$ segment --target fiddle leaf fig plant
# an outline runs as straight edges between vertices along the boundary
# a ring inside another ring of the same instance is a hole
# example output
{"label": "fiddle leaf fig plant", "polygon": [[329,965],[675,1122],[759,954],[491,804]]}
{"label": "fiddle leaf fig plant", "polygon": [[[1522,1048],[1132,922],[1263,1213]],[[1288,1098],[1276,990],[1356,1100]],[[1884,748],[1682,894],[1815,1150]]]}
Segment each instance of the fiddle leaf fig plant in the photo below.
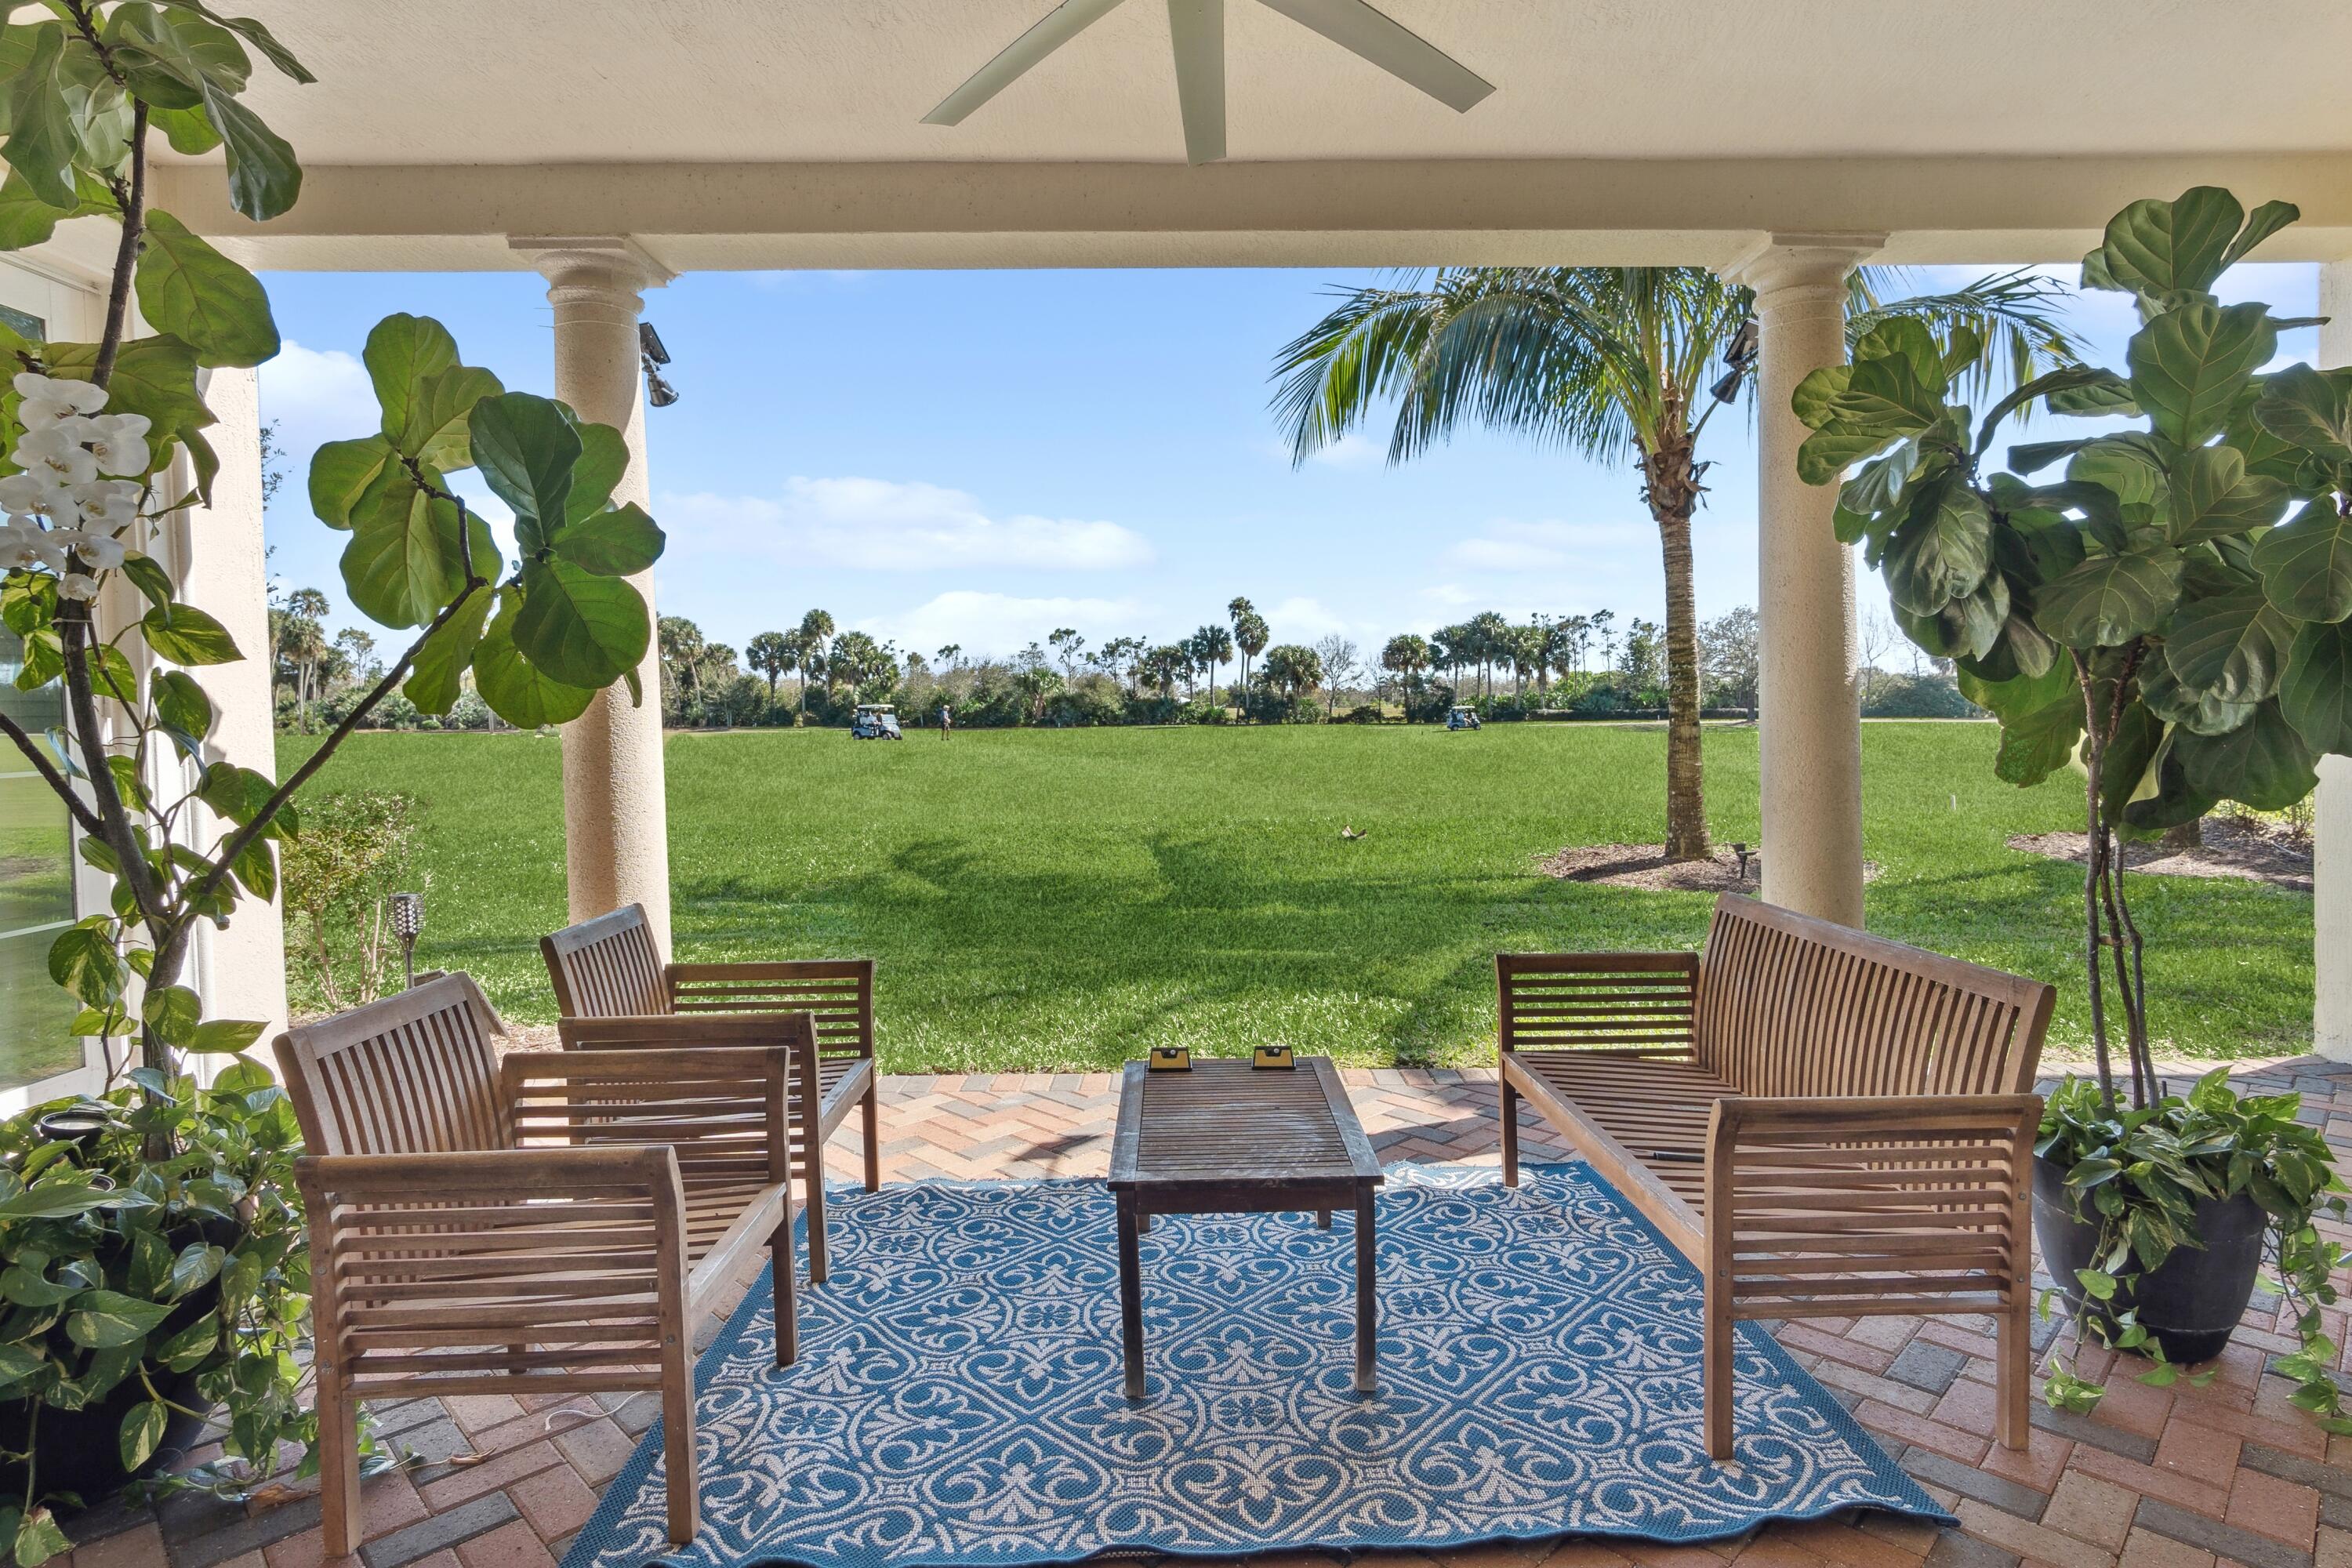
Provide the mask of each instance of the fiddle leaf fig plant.
{"label": "fiddle leaf fig plant", "polygon": [[[2269,1215],[2272,1258],[2304,1334],[2296,1402],[2342,1430],[2319,1307],[2332,1301],[2339,1249],[2316,1237],[2313,1215],[2344,1207],[2326,1142],[2294,1123],[2292,1100],[2240,1100],[2211,1075],[2187,1096],[2167,1095],[2150,1055],[2145,942],[2126,888],[2120,839],[2195,821],[2224,798],[2267,810],[2294,805],[2313,791],[2319,756],[2352,753],[2352,372],[2297,364],[2265,374],[2282,329],[2315,323],[2274,317],[2263,303],[2222,304],[2212,289],[2222,271],[2299,216],[2282,201],[2247,211],[2228,190],[2199,186],[2171,201],[2137,200],[2116,216],[2083,264],[2082,286],[2132,294],[2141,322],[2120,369],[2072,365],[2024,383],[1979,416],[1950,397],[1954,372],[1915,323],[1884,321],[1856,343],[1853,363],[1814,371],[1795,390],[1792,407],[1810,431],[1797,460],[1809,483],[1840,483],[1834,526],[1881,573],[1902,629],[1927,652],[1955,660],[1962,691],[2000,722],[1997,775],[2022,787],[2072,766],[2084,777],[2084,956],[2096,1078],[2064,1084],[2046,1107],[2038,1152],[2063,1165],[2076,1216],[2099,1225],[2097,1265],[2068,1286],[2080,1320],[2121,1348],[2156,1352],[2155,1383],[2176,1376],[2133,1313],[2104,1309],[2194,1237],[2197,1201],[2247,1194]],[[1996,447],[2007,421],[2037,405],[2053,415],[2108,419],[2093,434]],[[2053,1404],[2087,1409],[2100,1388],[2060,1369],[2047,1385]]]}
{"label": "fiddle leaf fig plant", "polygon": [[[39,342],[0,325],[0,618],[20,644],[19,689],[61,688],[64,727],[38,735],[0,713],[0,733],[60,801],[81,859],[112,879],[111,898],[56,937],[48,974],[79,1004],[71,1032],[132,1045],[110,1055],[109,1104],[138,1135],[108,1141],[101,1174],[123,1195],[170,1184],[220,1127],[225,1103],[198,1100],[191,1058],[209,1058],[247,1095],[261,1023],[215,1016],[189,971],[194,933],[276,892],[279,847],[299,832],[299,793],[396,689],[430,713],[448,712],[468,678],[492,710],[520,726],[567,721],[615,682],[639,700],[637,668],[652,634],[645,599],[627,580],[660,557],[664,535],[639,506],[612,500],[628,459],[622,435],[464,362],[449,331],[432,319],[395,313],[374,327],[363,358],[382,413],[378,428],[321,448],[308,479],[320,521],[349,534],[341,566],[352,603],[382,625],[412,634],[377,682],[310,757],[282,782],[223,754],[216,695],[195,672],[246,658],[220,613],[188,600],[164,528],[211,493],[219,465],[204,391],[208,371],[260,364],[280,346],[266,290],[250,271],[150,199],[150,160],[159,139],[183,156],[220,152],[231,206],[256,223],[277,218],[299,200],[303,174],[292,149],[245,101],[262,64],[301,85],[315,79],[260,21],[220,15],[199,0],[54,0],[0,28],[0,250],[34,247],[73,221],[111,225],[114,256],[98,342]],[[125,1197],[89,1222],[42,1233],[42,1292],[112,1276],[103,1252],[146,1205]],[[276,1380],[242,1374],[212,1382],[251,1469],[266,1470],[291,1394]],[[88,1391],[86,1377],[26,1368],[26,1341],[0,1332],[0,1395],[55,1401]],[[8,1505],[13,1554],[28,1568],[58,1546],[36,1465],[25,1497]],[[468,468],[515,513],[514,560],[451,485]],[[258,1172],[257,1205],[232,1217],[247,1229],[291,1205],[276,1163]],[[143,1321],[173,1298],[142,1272],[121,1321]]]}

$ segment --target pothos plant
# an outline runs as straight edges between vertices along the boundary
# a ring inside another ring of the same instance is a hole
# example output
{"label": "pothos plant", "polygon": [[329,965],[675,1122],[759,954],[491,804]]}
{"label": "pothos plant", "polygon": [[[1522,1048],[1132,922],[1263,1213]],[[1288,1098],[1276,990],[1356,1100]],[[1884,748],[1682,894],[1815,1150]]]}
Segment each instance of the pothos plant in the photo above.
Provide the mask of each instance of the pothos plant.
{"label": "pothos plant", "polygon": [[[2131,910],[2119,841],[2198,819],[2222,799],[2281,809],[2312,792],[2319,755],[2352,753],[2352,370],[2263,369],[2286,326],[2262,303],[2222,304],[2212,290],[2220,273],[2299,216],[2292,205],[2270,201],[2249,215],[2229,191],[2205,186],[2124,207],[2083,264],[2083,286],[2132,294],[2143,324],[2129,342],[2125,371],[2074,365],[2024,383],[1977,417],[1948,398],[1952,369],[1912,322],[1890,320],[1861,339],[1851,364],[1815,371],[1795,390],[1792,407],[1811,432],[1799,451],[1800,476],[1817,485],[1840,479],[1836,530],[1882,573],[1899,625],[1924,650],[1955,660],[1962,691],[2000,721],[1999,777],[2030,786],[2071,765],[2083,773],[2088,849],[2082,918],[2096,1078],[2067,1082],[2048,1102],[2036,1151],[2061,1164],[2078,1215],[2100,1226],[2095,1260],[2069,1290],[2078,1320],[2121,1348],[2155,1353],[2149,1383],[2178,1377],[2131,1310],[2100,1309],[2181,1247],[2194,1247],[2197,1201],[2247,1194],[2268,1214],[2271,1258],[2299,1316],[2298,1405],[2344,1430],[2321,1314],[2342,1249],[2316,1234],[2314,1215],[2345,1206],[2326,1140],[2295,1121],[2296,1096],[2239,1099],[2217,1073],[2185,1096],[2167,1094],[2150,1056],[2145,937]],[[2000,468],[1992,451],[2005,421],[2036,405],[2059,415],[2137,420],[2137,426],[2011,446]],[[2101,1388],[2057,1367],[2046,1385],[2053,1404],[2088,1409]]]}
{"label": "pothos plant", "polygon": [[[187,970],[199,923],[226,924],[242,900],[276,891],[278,847],[299,833],[299,792],[395,689],[429,712],[447,712],[467,676],[488,706],[520,727],[568,721],[616,681],[635,700],[651,621],[629,577],[659,557],[664,536],[641,508],[611,500],[628,458],[622,435],[463,363],[449,332],[431,319],[393,314],[371,331],[363,358],[383,415],[377,430],[321,447],[310,469],[310,497],[321,521],[350,534],[341,566],[352,604],[383,625],[412,633],[382,678],[299,768],[280,782],[220,753],[215,699],[191,671],[245,657],[217,616],[184,597],[173,562],[149,551],[165,520],[208,498],[219,461],[205,435],[205,372],[266,361],[280,342],[259,280],[150,199],[149,159],[159,134],[179,154],[222,153],[231,205],[257,223],[287,212],[302,185],[295,153],[245,102],[255,56],[299,83],[314,79],[260,22],[216,14],[200,0],[48,0],[46,16],[0,28],[0,250],[37,246],[68,220],[101,219],[118,231],[99,342],[36,342],[0,327],[7,388],[0,404],[0,618],[22,643],[20,689],[62,685],[64,728],[37,735],[0,713],[0,731],[64,805],[80,858],[112,878],[110,903],[62,931],[48,953],[48,973],[81,1004],[72,1033],[124,1041],[109,1101],[135,1136],[107,1142],[111,1193],[86,1193],[91,1216],[31,1245],[46,1258],[37,1282],[1,1287],[0,1399],[76,1399],[88,1384],[22,1314],[54,1312],[69,1346],[121,1352],[74,1333],[121,1298],[163,1299],[114,1280],[100,1254],[138,1227],[142,1192],[184,1178],[188,1161],[250,1118],[195,1087],[190,1057],[212,1057],[236,1096],[259,1093],[263,1069],[247,1056],[262,1023],[211,1016]],[[231,1412],[229,1452],[262,1471],[281,1439],[308,1436],[292,1415],[292,1358],[271,1355],[268,1379],[250,1367],[215,1389]],[[0,1176],[0,1225],[58,1222],[43,1190],[70,1181],[21,1169]],[[469,467],[514,513],[514,562],[450,484]],[[55,1546],[37,1474],[15,1517],[18,1562],[37,1563]],[[279,1167],[256,1172],[247,1238],[264,1212],[291,1214]],[[219,1352],[236,1354],[243,1329],[219,1316]]]}

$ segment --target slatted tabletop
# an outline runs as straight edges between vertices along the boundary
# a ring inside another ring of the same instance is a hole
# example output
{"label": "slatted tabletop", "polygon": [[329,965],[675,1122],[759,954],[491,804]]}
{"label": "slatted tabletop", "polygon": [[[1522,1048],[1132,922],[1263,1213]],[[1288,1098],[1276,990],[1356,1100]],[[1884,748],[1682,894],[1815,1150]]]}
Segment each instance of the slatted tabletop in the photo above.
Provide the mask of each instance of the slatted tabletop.
{"label": "slatted tabletop", "polygon": [[1261,1069],[1238,1060],[1198,1060],[1189,1071],[1151,1073],[1142,1061],[1128,1064],[1110,1161],[1109,1184],[1115,1191],[1141,1184],[1380,1181],[1379,1164],[1328,1058],[1301,1058],[1291,1071]]}

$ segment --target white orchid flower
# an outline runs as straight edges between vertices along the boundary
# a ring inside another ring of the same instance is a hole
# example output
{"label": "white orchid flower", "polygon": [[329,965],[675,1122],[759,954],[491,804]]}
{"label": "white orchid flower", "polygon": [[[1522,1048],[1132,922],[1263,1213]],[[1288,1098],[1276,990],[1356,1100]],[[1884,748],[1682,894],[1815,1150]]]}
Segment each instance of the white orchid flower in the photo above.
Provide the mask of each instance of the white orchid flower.
{"label": "white orchid flower", "polygon": [[47,428],[72,417],[98,413],[105,406],[107,392],[90,382],[49,377],[30,372],[16,374],[12,384],[22,398],[17,416],[27,430]]}
{"label": "white orchid flower", "polygon": [[81,533],[64,536],[71,551],[86,567],[98,571],[110,571],[121,566],[127,553],[126,546],[120,541],[106,534]]}
{"label": "white orchid flower", "polygon": [[0,479],[0,508],[17,517],[35,515],[72,515],[75,504],[70,491],[41,473],[26,472]]}
{"label": "white orchid flower", "polygon": [[125,526],[136,519],[143,487],[135,480],[100,479],[72,487],[68,493],[82,527],[112,531]]}
{"label": "white orchid flower", "polygon": [[95,599],[100,587],[97,577],[76,572],[68,572],[59,578],[58,591],[59,598],[79,602],[88,602]]}
{"label": "white orchid flower", "polygon": [[13,520],[0,529],[0,571],[31,571],[51,564],[46,532],[37,526]]}
{"label": "white orchid flower", "polygon": [[27,432],[18,442],[12,458],[29,473],[47,478],[54,484],[69,486],[88,483],[99,478],[97,458],[63,430],[53,428]]}
{"label": "white orchid flower", "polygon": [[146,437],[151,423],[146,416],[126,413],[97,416],[88,421],[93,430],[82,439],[90,448],[101,472],[111,475],[134,476],[145,474],[152,458]]}

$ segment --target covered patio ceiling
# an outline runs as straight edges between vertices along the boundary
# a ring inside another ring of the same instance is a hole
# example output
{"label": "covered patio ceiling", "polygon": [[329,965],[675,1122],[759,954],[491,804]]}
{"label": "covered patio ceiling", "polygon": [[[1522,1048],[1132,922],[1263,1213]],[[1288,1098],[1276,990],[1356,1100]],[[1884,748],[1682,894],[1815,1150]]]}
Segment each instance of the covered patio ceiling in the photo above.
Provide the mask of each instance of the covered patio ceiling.
{"label": "covered patio ceiling", "polygon": [[955,128],[919,122],[951,89],[1053,7],[1054,0],[686,0],[640,5],[421,0],[378,7],[249,0],[322,80],[310,89],[268,77],[252,100],[307,164],[303,201],[264,234],[228,213],[216,174],[163,170],[160,201],[263,267],[345,269],[527,268],[509,236],[629,235],[669,269],[811,267],[1729,261],[1762,233],[1890,233],[1885,260],[2071,260],[2123,201],[2207,182],[2301,204],[2305,218],[2263,254],[2331,261],[2352,253],[2352,100],[2340,90],[2352,14],[2339,0],[2283,0],[2234,13],[2179,0],[2101,0],[2056,11],[2037,0],[1376,0],[1384,12],[1496,84],[1492,98],[1459,115],[1260,4],[1227,3],[1228,162],[1187,167],[1161,0],[1128,0]]}

